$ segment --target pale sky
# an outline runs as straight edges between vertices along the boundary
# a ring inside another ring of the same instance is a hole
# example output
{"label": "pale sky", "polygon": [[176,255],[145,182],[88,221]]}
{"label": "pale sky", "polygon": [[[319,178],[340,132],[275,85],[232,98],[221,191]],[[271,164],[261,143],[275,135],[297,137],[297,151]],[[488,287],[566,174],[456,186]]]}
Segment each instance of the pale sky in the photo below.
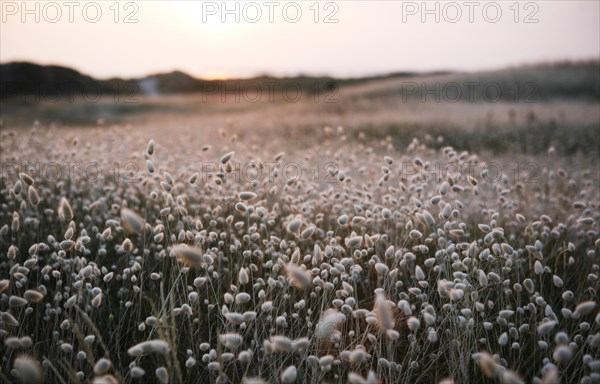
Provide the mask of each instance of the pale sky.
{"label": "pale sky", "polygon": [[[28,14],[23,12],[22,1],[0,0],[0,62],[23,60],[68,66],[97,77],[135,77],[178,69],[199,77],[214,78],[248,76],[264,73],[277,75],[326,74],[337,76],[357,76],[402,71],[456,70],[475,71],[546,61],[600,58],[600,2],[596,0],[582,1],[543,0],[530,2],[500,1],[475,1],[472,7],[465,1],[427,1],[426,6],[432,13],[424,15],[422,1],[319,1],[317,14],[314,0],[293,2],[239,1],[228,0],[227,7],[233,10],[237,2],[239,22],[235,21],[235,11],[222,22],[223,1],[120,1],[116,12],[115,1],[76,1],[74,9],[64,1],[27,1]],[[125,17],[133,12],[136,23],[125,23]],[[325,18],[332,13],[336,23],[324,23]],[[258,17],[257,8],[263,13],[256,23],[250,22]]]}

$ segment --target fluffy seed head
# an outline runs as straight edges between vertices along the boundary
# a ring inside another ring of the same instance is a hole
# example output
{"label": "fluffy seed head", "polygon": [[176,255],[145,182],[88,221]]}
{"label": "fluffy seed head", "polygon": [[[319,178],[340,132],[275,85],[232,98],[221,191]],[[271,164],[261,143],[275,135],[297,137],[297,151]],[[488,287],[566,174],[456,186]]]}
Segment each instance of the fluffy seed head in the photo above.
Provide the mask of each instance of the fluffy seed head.
{"label": "fluffy seed head", "polygon": [[297,377],[297,370],[295,366],[288,366],[281,374],[281,379],[282,383],[287,384],[293,383],[296,381]]}
{"label": "fluffy seed head", "polygon": [[16,358],[14,362],[14,368],[18,371],[20,379],[25,383],[41,383],[43,378],[43,372],[41,367],[37,361],[32,358],[28,356],[23,355]]}
{"label": "fluffy seed head", "polygon": [[126,231],[130,233],[142,233],[145,227],[145,222],[137,213],[130,209],[123,207],[120,212],[121,224]]}
{"label": "fluffy seed head", "polygon": [[68,201],[64,196],[60,201],[58,210],[58,214],[60,218],[64,221],[68,221],[72,220],[74,216],[72,207]]}
{"label": "fluffy seed head", "polygon": [[157,339],[155,340],[151,340],[139,343],[128,349],[128,355],[135,357],[139,356],[143,354],[150,354],[152,353],[165,354],[169,351],[169,347],[168,343],[162,340]]}
{"label": "fluffy seed head", "polygon": [[203,261],[203,251],[199,248],[193,247],[189,247],[184,244],[180,244],[173,247],[173,252],[179,262],[188,267],[193,268],[199,267]]}
{"label": "fluffy seed head", "polygon": [[294,264],[290,263],[290,264],[286,265],[286,270],[290,283],[299,289],[306,290],[312,286],[312,281],[309,273],[301,268]]}

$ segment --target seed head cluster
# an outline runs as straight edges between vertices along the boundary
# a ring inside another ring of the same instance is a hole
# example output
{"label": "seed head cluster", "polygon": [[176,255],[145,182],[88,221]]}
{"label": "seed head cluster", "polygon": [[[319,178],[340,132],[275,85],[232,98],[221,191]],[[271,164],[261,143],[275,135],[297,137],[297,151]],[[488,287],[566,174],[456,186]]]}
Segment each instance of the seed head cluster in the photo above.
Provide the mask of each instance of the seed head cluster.
{"label": "seed head cluster", "polygon": [[[0,362],[3,380],[24,383],[90,382],[95,383],[213,383],[517,383],[600,382],[600,190],[589,169],[565,170],[547,165],[536,184],[522,183],[505,173],[494,182],[487,182],[481,169],[466,177],[450,174],[441,179],[432,170],[436,162],[466,163],[479,157],[447,147],[433,149],[415,139],[407,148],[394,148],[390,140],[345,146],[343,129],[329,133],[316,148],[263,147],[227,140],[227,135],[205,147],[186,136],[151,140],[142,132],[114,128],[104,132],[68,132],[36,132],[25,142],[22,132],[2,132],[2,161],[27,160],[29,167],[0,178]],[[35,173],[34,163],[45,161],[91,160],[100,153],[109,153],[117,141],[125,143],[107,161],[121,158],[139,166],[116,180],[110,172],[95,180],[76,174],[59,182]],[[284,179],[284,161],[295,157],[311,161],[334,161],[338,168],[314,178]],[[274,158],[276,165],[270,178],[235,177],[234,160],[253,165],[255,171]],[[194,155],[219,165],[208,178],[193,163]],[[425,172],[406,172],[405,163]]]}

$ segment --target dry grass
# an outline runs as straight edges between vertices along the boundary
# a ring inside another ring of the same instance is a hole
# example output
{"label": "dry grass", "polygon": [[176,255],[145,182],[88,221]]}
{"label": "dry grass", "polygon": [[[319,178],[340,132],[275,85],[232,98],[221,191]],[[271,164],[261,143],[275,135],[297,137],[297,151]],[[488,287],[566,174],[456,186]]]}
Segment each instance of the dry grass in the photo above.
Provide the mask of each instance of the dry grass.
{"label": "dry grass", "polygon": [[[436,125],[450,106],[402,105],[396,110],[360,99],[333,106],[304,104],[255,107],[245,112],[163,116],[148,115],[129,126],[70,128],[40,126],[33,129],[1,129],[1,163],[25,162],[24,175],[5,171],[0,182],[0,325],[2,380],[28,382],[268,382],[397,383],[446,382],[598,382],[600,375],[600,316],[597,307],[600,272],[600,194],[596,151],[570,151],[568,139],[580,144],[599,139],[597,130],[586,128],[600,120],[590,104],[535,105],[537,120],[528,123],[526,107],[499,105],[483,108],[470,105],[454,106],[444,124]],[[538,163],[537,182],[523,183],[527,168],[515,176],[509,168],[498,182],[490,183],[477,166],[471,178],[436,179],[431,172],[408,174],[406,168],[429,171],[438,163],[495,162],[508,164],[518,158]],[[57,183],[36,173],[35,164],[55,162],[65,167],[71,162],[97,162],[105,174],[102,180],[85,179],[79,171]],[[252,181],[239,177],[234,164],[269,164],[274,176]],[[477,128],[489,108],[501,115],[517,109],[516,127],[504,121]],[[283,179],[285,166],[294,160],[305,169],[304,178],[295,182]],[[553,132],[543,125],[560,116],[560,109],[567,111],[565,121],[581,123],[574,130],[558,119]],[[207,179],[201,162],[217,163],[222,172]],[[411,130],[396,130],[392,124],[408,127],[412,118],[419,123]],[[323,165],[334,161],[338,171],[330,175]],[[320,165],[319,180],[314,180],[314,162]],[[114,163],[119,162],[120,177],[114,178]]]}

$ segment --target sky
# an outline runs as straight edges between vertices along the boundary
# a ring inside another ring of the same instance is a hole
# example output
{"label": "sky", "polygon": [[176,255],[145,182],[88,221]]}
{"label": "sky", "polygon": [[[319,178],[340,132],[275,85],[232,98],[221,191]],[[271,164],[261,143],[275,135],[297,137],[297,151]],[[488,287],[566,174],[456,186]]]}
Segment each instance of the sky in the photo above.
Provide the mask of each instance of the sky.
{"label": "sky", "polygon": [[476,71],[552,61],[600,58],[600,1],[560,1],[552,0],[530,1],[371,1],[231,1],[169,1],[155,0],[133,1],[28,1],[23,8],[22,1],[0,0],[0,62],[25,61],[68,66],[96,77],[138,77],[154,73],[181,70],[197,77],[210,78],[250,77],[258,74],[287,75],[307,74],[352,77],[402,71],[424,71],[445,70]]}

